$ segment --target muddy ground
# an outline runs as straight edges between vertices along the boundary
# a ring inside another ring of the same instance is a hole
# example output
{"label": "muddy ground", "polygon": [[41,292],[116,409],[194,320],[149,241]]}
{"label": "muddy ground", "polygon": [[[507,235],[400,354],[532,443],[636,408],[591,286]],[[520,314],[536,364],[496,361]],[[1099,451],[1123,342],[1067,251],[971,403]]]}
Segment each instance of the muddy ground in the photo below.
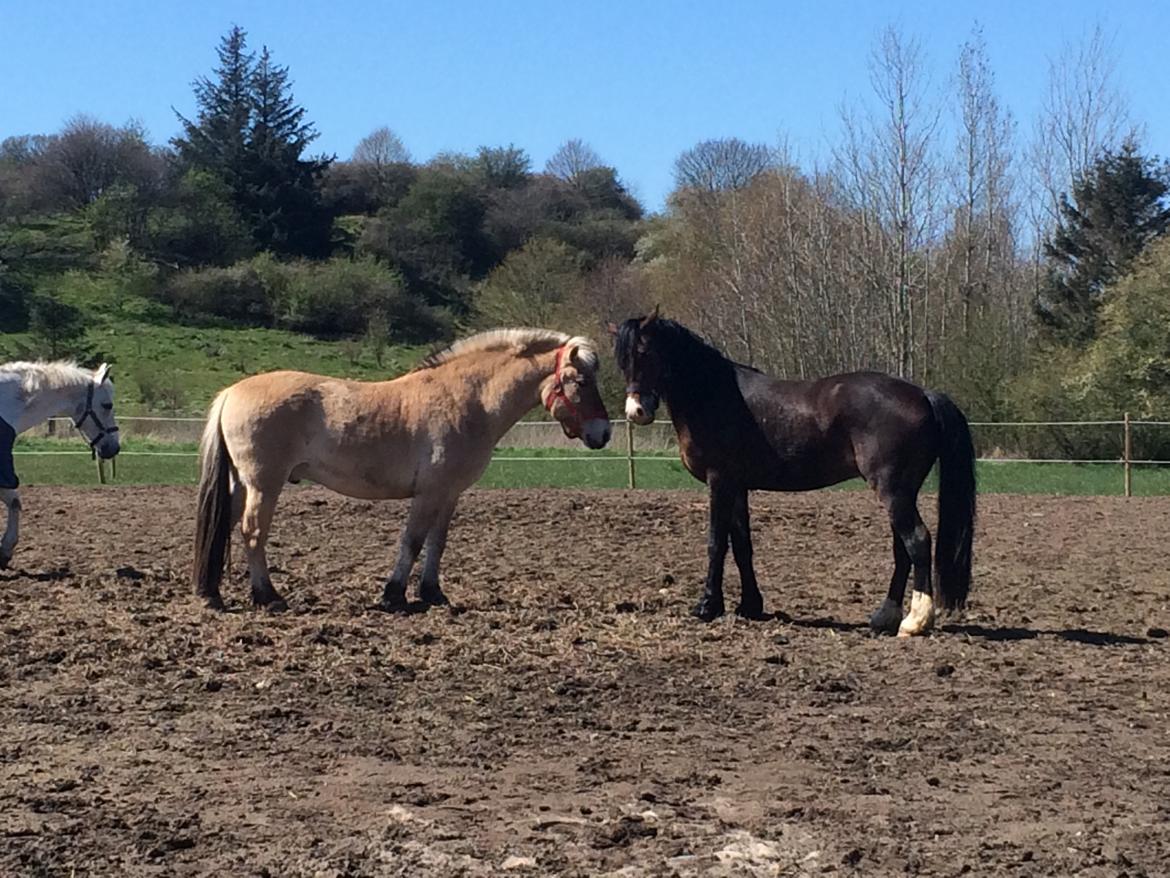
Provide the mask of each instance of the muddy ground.
{"label": "muddy ground", "polygon": [[[271,556],[291,612],[273,616],[247,608],[238,554],[227,596],[236,611],[217,616],[188,596],[191,489],[32,489],[25,491],[25,536],[12,570],[0,572],[0,875],[138,875],[329,876],[544,874],[598,875],[1165,875],[1170,871],[1170,500],[984,497],[972,606],[963,619],[920,641],[870,637],[863,622],[883,596],[890,568],[888,530],[873,498],[860,492],[757,497],[753,501],[757,564],[771,620],[700,623],[688,618],[705,566],[703,497],[690,493],[470,492],[459,509],[445,564],[445,587],[456,607],[397,618],[373,610],[406,506],[349,501],[315,488],[289,489],[280,506]],[[739,578],[729,570],[729,603],[734,604]]]}

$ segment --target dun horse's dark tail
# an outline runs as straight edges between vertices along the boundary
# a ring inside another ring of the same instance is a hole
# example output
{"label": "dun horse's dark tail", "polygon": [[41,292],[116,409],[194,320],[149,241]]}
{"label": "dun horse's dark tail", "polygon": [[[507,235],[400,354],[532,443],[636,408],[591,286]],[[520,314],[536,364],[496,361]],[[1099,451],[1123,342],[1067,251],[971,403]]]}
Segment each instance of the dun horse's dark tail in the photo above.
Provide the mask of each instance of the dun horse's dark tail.
{"label": "dun horse's dark tail", "polygon": [[964,606],[970,590],[973,540],[976,515],[975,451],[967,419],[950,398],[941,393],[926,392],[940,431],[938,521],[935,558],[936,590],[944,610],[957,610]]}
{"label": "dun horse's dark tail", "polygon": [[223,609],[220,587],[230,547],[232,516],[231,480],[233,467],[223,436],[220,420],[224,397],[222,393],[212,405],[201,443],[201,479],[199,483],[193,573],[193,582],[196,593],[215,609]]}

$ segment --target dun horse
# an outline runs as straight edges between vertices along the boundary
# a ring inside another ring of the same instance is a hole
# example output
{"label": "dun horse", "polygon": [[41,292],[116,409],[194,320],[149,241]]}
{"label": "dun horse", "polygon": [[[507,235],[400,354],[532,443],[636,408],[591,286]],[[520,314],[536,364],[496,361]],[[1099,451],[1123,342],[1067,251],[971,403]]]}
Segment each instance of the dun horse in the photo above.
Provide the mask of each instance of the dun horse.
{"label": "dun horse", "polygon": [[19,483],[14,464],[13,447],[17,435],[55,416],[69,416],[87,441],[95,454],[105,459],[114,457],[120,450],[118,430],[113,412],[114,391],[110,378],[110,366],[103,364],[93,372],[68,362],[13,362],[0,365],[0,499],[7,508],[7,521],[4,534],[0,541],[0,569],[6,568],[10,562],[19,536],[19,524],[22,506],[18,491]]}
{"label": "dun horse", "polygon": [[508,329],[477,334],[425,359],[416,370],[389,382],[360,382],[287,371],[252,376],[222,391],[213,402],[203,437],[193,578],[196,591],[212,608],[223,609],[220,586],[233,524],[240,523],[254,604],[282,610],[286,605],[272,585],[264,551],[279,494],[286,483],[309,479],[348,496],[369,499],[413,498],[397,559],[382,596],[382,607],[393,612],[406,610],[406,582],[424,543],[426,554],[419,595],[427,605],[447,602],[439,584],[439,564],[458,497],[482,475],[500,438],[527,411],[541,402],[570,438],[581,438],[589,448],[603,448],[610,438],[610,423],[596,383],[598,357],[592,341],[546,330]]}
{"label": "dun horse", "polygon": [[[753,569],[748,502],[748,490],[801,491],[821,488],[860,476],[874,489],[888,512],[893,534],[894,571],[886,599],[869,620],[873,629],[911,637],[931,629],[935,616],[931,576],[931,537],[917,510],[917,494],[936,459],[939,463],[939,514],[935,570],[938,598],[946,611],[962,608],[969,592],[976,499],[973,444],[966,418],[948,397],[884,374],[864,371],[811,381],[781,381],[729,360],[681,324],[655,316],[631,319],[614,328],[617,362],[627,381],[626,416],[639,425],[653,422],[659,400],[665,400],[678,435],[682,462],[694,476],[708,485],[710,494],[709,565],[704,593],[694,614],[707,621],[724,613],[722,577],[729,536],[741,579],[740,615],[751,617],[762,614],[763,604]],[[914,588],[909,615],[902,617],[903,594],[912,567]]]}

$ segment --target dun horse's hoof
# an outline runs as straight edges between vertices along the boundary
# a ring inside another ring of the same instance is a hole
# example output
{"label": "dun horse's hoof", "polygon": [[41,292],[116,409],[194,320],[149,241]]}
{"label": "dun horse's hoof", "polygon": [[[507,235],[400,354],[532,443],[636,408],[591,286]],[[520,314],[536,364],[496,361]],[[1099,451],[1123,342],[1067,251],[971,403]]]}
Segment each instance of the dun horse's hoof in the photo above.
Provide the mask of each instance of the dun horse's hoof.
{"label": "dun horse's hoof", "polygon": [[409,607],[407,601],[403,598],[388,599],[384,597],[378,605],[379,610],[386,613],[406,615],[409,611]]}
{"label": "dun horse's hoof", "polygon": [[741,601],[737,607],[736,613],[739,617],[750,620],[758,620],[763,618],[764,614],[762,600],[754,601]]}
{"label": "dun horse's hoof", "polygon": [[692,610],[692,615],[704,622],[710,622],[724,614],[724,606],[722,601],[711,601],[704,599]]}
{"label": "dun horse's hoof", "polygon": [[437,586],[432,588],[426,588],[420,589],[419,597],[422,602],[431,606],[444,606],[450,603],[446,595]]}

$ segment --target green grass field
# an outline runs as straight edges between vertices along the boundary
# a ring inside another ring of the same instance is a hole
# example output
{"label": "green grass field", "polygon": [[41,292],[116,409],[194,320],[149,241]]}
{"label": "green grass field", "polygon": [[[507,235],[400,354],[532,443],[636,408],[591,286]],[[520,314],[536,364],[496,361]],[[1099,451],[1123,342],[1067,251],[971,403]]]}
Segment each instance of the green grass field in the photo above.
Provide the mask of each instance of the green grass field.
{"label": "green grass field", "polygon": [[[500,449],[480,483],[481,488],[527,488],[550,487],[604,489],[628,488],[628,465],[623,453],[613,450],[590,452],[583,449],[566,452],[552,449]],[[1118,496],[1124,493],[1122,466],[1107,463],[1083,465],[1004,462],[981,462],[978,466],[979,489],[985,493]],[[196,445],[127,438],[117,462],[117,485],[194,484],[197,480]],[[22,436],[17,445],[17,469],[23,484],[97,485],[97,467],[79,440],[30,439]],[[685,471],[676,455],[639,454],[635,461],[638,488],[700,490],[703,486]],[[1133,489],[1136,496],[1170,495],[1170,467],[1134,467]],[[859,480],[843,484],[837,489],[857,489],[863,487]],[[925,490],[936,489],[932,475]]]}

